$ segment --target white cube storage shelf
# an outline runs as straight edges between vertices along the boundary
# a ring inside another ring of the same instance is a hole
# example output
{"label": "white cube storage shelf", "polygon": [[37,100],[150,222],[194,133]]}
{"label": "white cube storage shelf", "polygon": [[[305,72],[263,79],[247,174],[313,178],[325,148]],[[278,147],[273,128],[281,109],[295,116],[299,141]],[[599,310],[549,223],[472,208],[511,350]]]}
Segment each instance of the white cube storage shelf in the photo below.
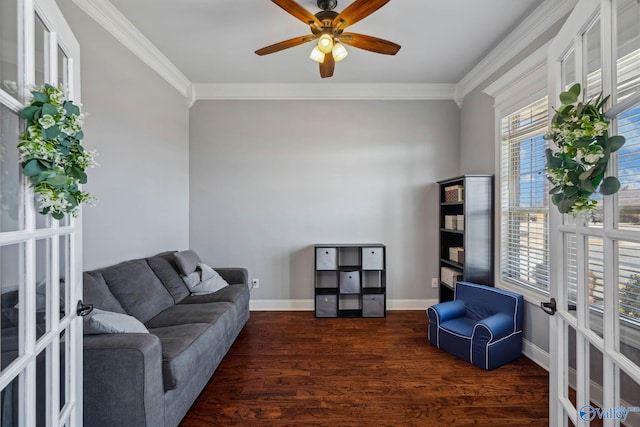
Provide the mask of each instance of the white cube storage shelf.
{"label": "white cube storage shelf", "polygon": [[315,261],[314,281],[315,303],[315,317],[386,317],[386,249],[384,244],[314,244]]}

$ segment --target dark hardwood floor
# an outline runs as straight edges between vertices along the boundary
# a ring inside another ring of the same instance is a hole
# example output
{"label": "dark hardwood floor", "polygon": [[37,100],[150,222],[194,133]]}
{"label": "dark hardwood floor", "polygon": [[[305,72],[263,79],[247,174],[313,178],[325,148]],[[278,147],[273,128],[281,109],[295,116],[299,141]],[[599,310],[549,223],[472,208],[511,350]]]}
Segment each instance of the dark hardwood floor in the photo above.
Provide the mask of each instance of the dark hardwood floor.
{"label": "dark hardwood floor", "polygon": [[477,368],[430,345],[427,339],[427,318],[424,311],[390,311],[385,319],[315,319],[312,312],[252,312],[250,320],[204,390],[182,422],[181,426],[307,426],[548,426],[548,373],[523,355],[513,363],[489,372]]}

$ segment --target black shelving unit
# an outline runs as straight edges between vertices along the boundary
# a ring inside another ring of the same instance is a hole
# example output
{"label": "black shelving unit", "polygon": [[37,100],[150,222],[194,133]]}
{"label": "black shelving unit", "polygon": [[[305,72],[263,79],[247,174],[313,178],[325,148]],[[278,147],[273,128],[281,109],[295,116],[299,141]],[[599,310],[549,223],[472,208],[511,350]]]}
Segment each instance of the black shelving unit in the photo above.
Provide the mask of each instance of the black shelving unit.
{"label": "black shelving unit", "polygon": [[[440,206],[439,225],[439,238],[440,242],[439,265],[440,275],[439,298],[441,302],[453,300],[454,294],[455,281],[461,280],[493,286],[494,272],[494,175],[465,175],[454,178],[439,181],[439,202]],[[455,258],[456,248],[461,249],[464,256]]]}
{"label": "black shelving unit", "polygon": [[315,244],[314,249],[314,277],[315,317],[386,317],[386,247],[382,244]]}

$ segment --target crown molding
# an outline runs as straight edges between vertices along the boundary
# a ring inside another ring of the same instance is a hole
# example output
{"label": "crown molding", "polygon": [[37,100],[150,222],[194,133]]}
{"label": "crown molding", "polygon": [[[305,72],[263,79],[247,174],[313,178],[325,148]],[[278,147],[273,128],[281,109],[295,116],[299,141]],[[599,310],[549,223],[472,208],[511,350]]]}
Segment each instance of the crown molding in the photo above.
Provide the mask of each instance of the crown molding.
{"label": "crown molding", "polygon": [[524,49],[571,11],[577,5],[577,0],[547,0],[528,16],[501,42],[490,52],[466,75],[458,82],[455,92],[455,102],[461,106],[465,96],[476,88]]}
{"label": "crown molding", "polygon": [[134,54],[189,100],[192,90],[190,80],[156,47],[116,8],[107,0],[72,0],[75,4],[97,22]]}
{"label": "crown molding", "polygon": [[272,84],[268,83],[258,84],[215,84],[199,83],[194,85],[195,100],[454,100],[455,84],[333,84],[329,83],[299,84]]}
{"label": "crown molding", "polygon": [[547,68],[547,53],[551,40],[542,46],[532,54],[503,75],[482,91],[495,99],[494,107],[499,110],[502,115],[510,114],[518,108],[535,101],[546,95],[547,91],[547,81],[548,77]]}

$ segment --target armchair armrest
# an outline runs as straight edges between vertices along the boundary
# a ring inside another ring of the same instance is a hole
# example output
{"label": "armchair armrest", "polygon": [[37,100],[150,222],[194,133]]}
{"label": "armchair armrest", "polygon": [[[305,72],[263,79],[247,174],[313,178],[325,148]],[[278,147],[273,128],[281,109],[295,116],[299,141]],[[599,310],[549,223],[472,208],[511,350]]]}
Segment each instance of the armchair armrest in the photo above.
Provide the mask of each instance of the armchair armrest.
{"label": "armchair armrest", "polygon": [[249,283],[248,276],[248,270],[245,268],[217,268],[217,267],[213,269],[226,281],[230,284],[243,284],[247,285]]}
{"label": "armchair armrest", "polygon": [[481,333],[480,328],[485,329],[489,339],[488,342],[493,342],[505,337],[514,332],[514,322],[513,316],[510,316],[504,313],[497,313],[479,321],[474,329],[474,339],[476,335],[476,332]]}
{"label": "armchair armrest", "polygon": [[83,355],[84,363],[83,374],[84,391],[83,406],[84,424],[94,426],[155,426],[164,425],[164,396],[161,343],[157,335],[132,333],[121,334],[83,335]]}
{"label": "armchair armrest", "polygon": [[427,310],[429,317],[430,322],[437,323],[442,323],[455,318],[463,316],[465,312],[465,303],[461,300],[455,300],[437,304],[432,306]]}

